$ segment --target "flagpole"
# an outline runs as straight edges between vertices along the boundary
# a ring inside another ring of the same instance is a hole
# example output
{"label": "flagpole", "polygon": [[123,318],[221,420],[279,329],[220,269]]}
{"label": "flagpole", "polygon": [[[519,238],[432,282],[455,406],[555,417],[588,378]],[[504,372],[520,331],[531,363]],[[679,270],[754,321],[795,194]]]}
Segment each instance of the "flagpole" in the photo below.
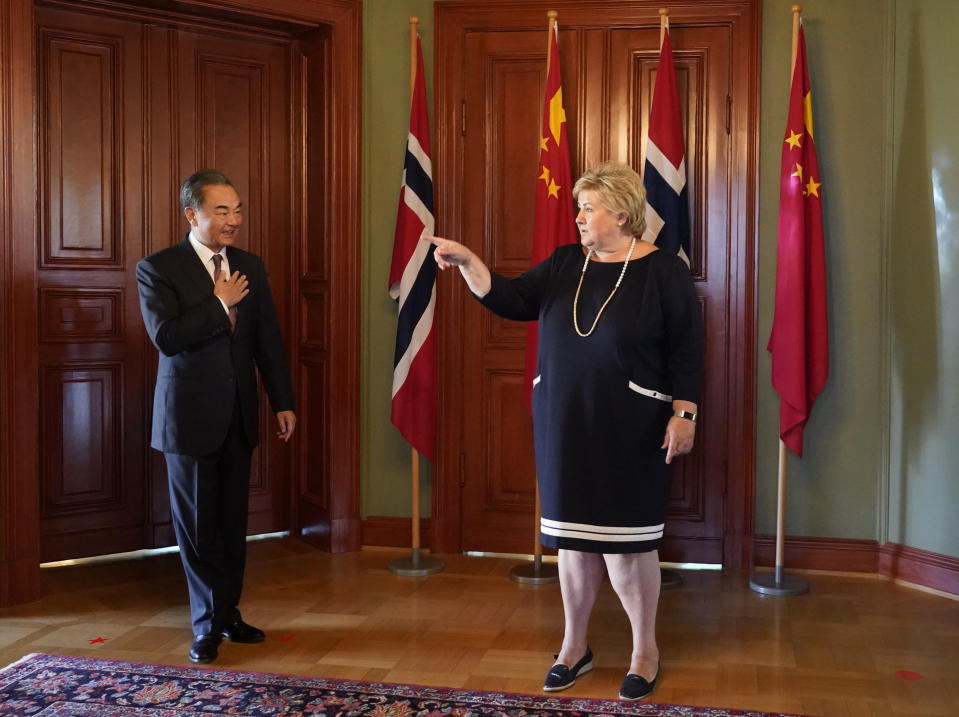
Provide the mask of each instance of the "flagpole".
{"label": "flagpole", "polygon": [[[780,438],[779,442],[778,469],[777,523],[775,569],[772,575],[766,573],[754,575],[750,582],[751,589],[764,595],[781,596],[793,596],[803,594],[808,591],[808,582],[798,577],[785,575],[784,570],[784,544],[786,497],[787,469],[788,456],[786,443]],[[790,73],[790,83],[793,77],[798,49],[798,40],[802,5],[795,4],[791,8],[793,15]]]}
{"label": "flagpole", "polygon": [[[674,570],[661,567],[661,590],[674,588],[682,585],[683,581],[680,573]],[[659,8],[660,24],[659,47],[661,51],[666,32],[669,26],[668,11],[666,7]]]}
{"label": "flagpole", "polygon": [[[531,563],[524,563],[513,567],[510,572],[510,579],[525,584],[532,584],[537,585],[558,582],[558,568],[554,565],[544,564],[542,546],[540,542],[541,503],[538,485],[538,477],[534,474],[535,508],[535,515],[533,545],[533,559]],[[550,44],[559,12],[550,9],[547,13],[548,21],[547,50],[547,77],[550,69]]]}
{"label": "flagpole", "polygon": [[[391,561],[387,568],[396,575],[417,577],[427,575],[441,571],[444,566],[443,562],[434,557],[421,555],[420,542],[420,496],[419,473],[419,452],[411,446],[411,555],[407,558],[398,558]],[[410,30],[410,108],[412,106],[418,60],[417,52],[418,16],[409,16]]]}

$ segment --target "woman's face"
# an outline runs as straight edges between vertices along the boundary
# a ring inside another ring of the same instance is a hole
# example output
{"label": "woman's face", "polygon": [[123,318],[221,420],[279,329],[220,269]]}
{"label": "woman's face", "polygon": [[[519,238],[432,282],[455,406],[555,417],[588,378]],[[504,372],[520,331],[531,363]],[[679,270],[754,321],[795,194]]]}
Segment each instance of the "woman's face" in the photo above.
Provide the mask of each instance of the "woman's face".
{"label": "woman's face", "polygon": [[581,238],[581,243],[584,247],[598,252],[619,250],[627,237],[624,231],[625,219],[623,214],[614,214],[601,204],[596,193],[588,190],[582,190],[578,196],[579,211],[576,217],[576,222]]}

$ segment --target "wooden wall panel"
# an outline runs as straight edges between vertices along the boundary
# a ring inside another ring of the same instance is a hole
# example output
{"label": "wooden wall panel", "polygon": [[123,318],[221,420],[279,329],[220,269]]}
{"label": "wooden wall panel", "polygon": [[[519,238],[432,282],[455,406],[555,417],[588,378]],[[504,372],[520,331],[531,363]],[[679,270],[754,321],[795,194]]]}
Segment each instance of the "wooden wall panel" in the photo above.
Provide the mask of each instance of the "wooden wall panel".
{"label": "wooden wall panel", "polygon": [[42,371],[41,412],[43,420],[41,435],[41,475],[42,485],[41,518],[47,519],[78,513],[96,513],[115,510],[121,506],[123,490],[121,475],[117,468],[123,464],[121,457],[122,368],[120,364],[78,366],[45,366]]}
{"label": "wooden wall panel", "polygon": [[119,267],[122,261],[119,208],[123,205],[121,141],[123,134],[120,119],[122,115],[120,64],[123,60],[120,38],[42,30],[39,37],[39,71],[46,79],[41,114],[45,117],[43,174],[44,198],[44,234],[42,267],[89,265]]}
{"label": "wooden wall panel", "polygon": [[301,474],[297,494],[297,509],[301,532],[305,538],[325,549],[331,549],[333,540],[332,529],[331,491],[323,473],[329,460],[327,435],[323,428],[335,415],[328,407],[327,397],[330,393],[326,380],[327,361],[318,358],[308,357],[301,354],[299,366],[300,405],[298,417],[300,435],[298,444],[300,460],[307,467]]}
{"label": "wooden wall panel", "polygon": [[143,357],[145,337],[140,320],[132,268],[143,251],[141,175],[143,152],[142,40],[139,23],[44,7],[36,11],[38,52],[37,99],[41,235],[38,245],[41,260],[36,274],[40,334],[37,351],[41,391],[38,412],[40,427],[40,559],[55,560],[143,548],[145,527],[143,461],[146,456]]}
{"label": "wooden wall panel", "polygon": [[[533,214],[516,209],[535,205],[535,184],[521,181],[501,182],[489,181],[491,177],[507,177],[515,179],[539,175],[538,166],[539,126],[535,123],[517,123],[509,120],[519,117],[542,116],[542,97],[545,80],[541,57],[524,58],[521,52],[506,56],[486,55],[487,63],[484,74],[488,76],[488,94],[484,99],[484,106],[469,117],[472,123],[479,117],[489,117],[493,130],[488,137],[490,164],[475,168],[474,179],[484,188],[486,213],[483,221],[486,225],[484,255],[496,272],[506,275],[515,275],[529,268],[529,248],[527,238],[533,236]],[[523,146],[528,151],[516,151]]]}
{"label": "wooden wall panel", "polygon": [[124,317],[123,292],[119,289],[105,289],[101,290],[76,288],[60,289],[47,287],[40,289],[40,342],[107,341],[121,341],[123,336]]}
{"label": "wooden wall panel", "polygon": [[[288,355],[293,354],[292,259],[295,252],[290,220],[295,210],[290,187],[293,102],[291,96],[291,40],[287,38],[240,38],[188,28],[177,31],[171,53],[175,56],[180,87],[193,87],[191,92],[179,93],[174,101],[180,139],[192,138],[196,145],[182,146],[179,162],[183,176],[203,166],[224,170],[236,187],[243,204],[243,224],[237,245],[260,256],[266,266]],[[260,443],[254,453],[251,474],[248,530],[252,533],[268,533],[288,529],[293,449],[275,438],[276,419],[265,393],[260,389]],[[179,225],[186,230],[186,223],[180,218]]]}
{"label": "wooden wall panel", "polygon": [[486,375],[487,393],[491,398],[486,422],[488,479],[485,499],[488,506],[498,510],[518,510],[529,512],[533,508],[535,496],[535,484],[530,481],[530,474],[536,475],[532,447],[532,424],[527,415],[524,372],[508,371],[491,371]]}
{"label": "wooden wall panel", "polygon": [[33,72],[36,58],[32,8],[32,0],[7,0],[0,3],[0,167],[0,242],[4,251],[0,251],[0,606],[35,600],[40,594],[38,498],[38,422],[23,417],[36,415],[39,391],[36,352],[38,325],[35,273],[38,264],[36,198],[37,161],[34,143],[26,139],[35,136]]}

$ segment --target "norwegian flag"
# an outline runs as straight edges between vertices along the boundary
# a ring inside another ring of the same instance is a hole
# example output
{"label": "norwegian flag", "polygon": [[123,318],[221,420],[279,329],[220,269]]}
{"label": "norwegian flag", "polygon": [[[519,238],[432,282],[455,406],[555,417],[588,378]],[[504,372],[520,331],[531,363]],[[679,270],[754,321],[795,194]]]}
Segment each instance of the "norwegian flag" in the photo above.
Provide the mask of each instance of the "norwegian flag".
{"label": "norwegian flag", "polygon": [[420,239],[421,233],[434,234],[433,191],[428,119],[421,45],[417,35],[417,65],[411,106],[410,123],[394,240],[394,248],[389,278],[389,294],[399,305],[393,376],[391,420],[411,446],[428,459],[433,461],[435,445],[437,392],[437,365],[434,321],[436,270],[432,245]]}
{"label": "norwegian flag", "polygon": [[643,181],[647,193],[645,217],[647,226],[642,239],[678,255],[689,265],[690,241],[690,228],[684,143],[674,65],[668,26],[664,33],[651,106]]}

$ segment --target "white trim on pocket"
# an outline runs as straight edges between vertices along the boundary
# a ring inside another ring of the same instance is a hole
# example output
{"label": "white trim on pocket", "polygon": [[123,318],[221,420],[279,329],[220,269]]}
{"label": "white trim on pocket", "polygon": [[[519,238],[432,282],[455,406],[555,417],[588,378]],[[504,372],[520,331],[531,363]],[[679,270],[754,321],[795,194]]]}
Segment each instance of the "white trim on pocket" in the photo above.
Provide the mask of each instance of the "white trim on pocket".
{"label": "white trim on pocket", "polygon": [[541,375],[537,375],[537,376],[533,378],[532,385],[534,388],[541,380]]}
{"label": "white trim on pocket", "polygon": [[628,388],[633,391],[665,402],[670,402],[673,400],[671,395],[664,394],[660,392],[642,387],[631,381],[628,381]]}

